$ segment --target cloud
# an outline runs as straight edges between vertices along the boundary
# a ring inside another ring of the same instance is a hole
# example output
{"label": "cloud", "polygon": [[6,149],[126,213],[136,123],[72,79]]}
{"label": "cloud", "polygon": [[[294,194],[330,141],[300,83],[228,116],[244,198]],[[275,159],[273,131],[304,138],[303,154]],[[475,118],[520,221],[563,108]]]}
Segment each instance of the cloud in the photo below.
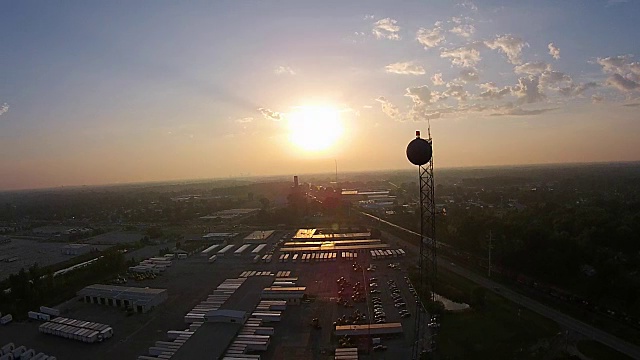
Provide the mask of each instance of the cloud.
{"label": "cloud", "polygon": [[468,38],[475,33],[475,28],[473,25],[467,24],[462,24],[456,26],[450,30],[449,31],[459,36],[464,38]]}
{"label": "cloud", "polygon": [[604,97],[603,96],[598,94],[593,94],[591,98],[592,103],[600,103],[604,101]]}
{"label": "cloud", "polygon": [[449,83],[447,85],[447,90],[443,92],[444,96],[453,98],[459,101],[466,101],[469,95],[470,94],[466,91],[465,91],[463,86],[459,84]]}
{"label": "cloud", "polygon": [[425,74],[425,69],[420,65],[411,61],[409,62],[401,62],[390,64],[385,67],[386,72],[398,74],[421,75]]}
{"label": "cloud", "polygon": [[562,95],[567,96],[579,96],[583,94],[587,89],[595,88],[600,85],[595,82],[588,82],[580,84],[577,85],[572,83],[565,87],[563,87],[558,90]]}
{"label": "cloud", "polygon": [[623,91],[632,90],[633,85],[627,81],[634,83],[640,83],[640,62],[631,62],[632,56],[630,55],[619,55],[621,56],[616,56],[597,59],[597,63],[602,66],[602,69],[604,73],[612,74],[613,76],[609,78],[609,83],[615,87]]}
{"label": "cloud", "polygon": [[497,87],[495,83],[490,82],[477,85],[483,90],[479,95],[479,97],[485,100],[498,100],[503,98],[503,97],[512,93],[512,88],[508,86],[501,89]]}
{"label": "cloud", "polygon": [[549,53],[554,59],[558,60],[560,57],[560,49],[553,44],[555,43],[549,43],[548,45]]}
{"label": "cloud", "polygon": [[423,86],[411,87],[406,89],[405,96],[410,97],[415,105],[422,105],[430,103],[433,101],[437,101],[437,93],[432,92],[426,85],[421,85]]}
{"label": "cloud", "polygon": [[445,83],[442,78],[442,73],[435,73],[431,78],[432,83],[437,86],[441,85],[444,85]]}
{"label": "cloud", "polygon": [[640,103],[630,103],[626,104],[623,104],[623,106],[628,107],[640,107]]}
{"label": "cloud", "polygon": [[255,119],[252,117],[245,117],[243,118],[239,118],[235,120],[236,122],[241,123],[249,123],[253,121]]}
{"label": "cloud", "polygon": [[443,42],[445,38],[442,34],[442,30],[440,26],[437,26],[431,29],[420,28],[417,32],[416,36],[416,40],[427,49],[434,47],[438,45]]}
{"label": "cloud", "polygon": [[372,31],[376,38],[381,39],[400,40],[400,36],[399,34],[400,28],[397,24],[396,20],[389,18],[385,18],[375,22]]}
{"label": "cloud", "polygon": [[279,121],[283,119],[283,114],[271,110],[267,108],[259,108],[257,109],[267,120]]}
{"label": "cloud", "polygon": [[296,73],[291,67],[287,66],[278,66],[274,71],[276,75],[296,75]]}
{"label": "cloud", "polygon": [[9,111],[9,105],[6,103],[2,103],[4,104],[0,105],[0,116],[4,114]]}
{"label": "cloud", "polygon": [[513,108],[508,108],[498,112],[492,113],[491,116],[508,116],[506,115],[515,116],[530,116],[542,114],[551,111],[559,109],[557,108],[550,108],[536,109],[526,110],[519,107],[511,107]]}
{"label": "cloud", "polygon": [[540,76],[540,82],[542,86],[547,86],[558,83],[565,82],[570,82],[572,81],[571,77],[561,72],[555,71],[544,71]]}
{"label": "cloud", "polygon": [[540,102],[546,99],[546,96],[541,92],[540,88],[540,82],[539,77],[531,75],[527,77],[523,77],[518,79],[518,84],[512,87],[512,93],[518,97],[518,103],[535,103]]}
{"label": "cloud", "polygon": [[463,68],[459,73],[459,79],[465,82],[471,82],[478,81],[479,79],[479,75],[477,69],[470,67],[466,67],[468,68]]}
{"label": "cloud", "polygon": [[514,72],[518,74],[538,75],[546,71],[551,71],[551,66],[543,62],[528,62],[521,65],[514,66]]}
{"label": "cloud", "polygon": [[474,67],[481,59],[480,54],[478,50],[480,43],[475,42],[467,45],[452,49],[442,49],[440,56],[443,58],[447,58],[451,60],[452,64],[457,66],[464,67]]}
{"label": "cloud", "polygon": [[392,119],[398,121],[402,121],[401,115],[399,109],[393,104],[384,97],[382,96],[381,96],[375,99],[375,100],[381,104],[381,108],[382,112]]}
{"label": "cloud", "polygon": [[632,80],[628,79],[617,73],[611,75],[607,80],[608,85],[616,88],[621,91],[628,91],[635,90],[640,88],[640,84]]}
{"label": "cloud", "polygon": [[521,53],[523,48],[529,45],[521,39],[508,34],[506,35],[499,36],[492,40],[485,41],[485,45],[494,50],[498,50],[506,55],[510,63],[515,64],[521,64]]}

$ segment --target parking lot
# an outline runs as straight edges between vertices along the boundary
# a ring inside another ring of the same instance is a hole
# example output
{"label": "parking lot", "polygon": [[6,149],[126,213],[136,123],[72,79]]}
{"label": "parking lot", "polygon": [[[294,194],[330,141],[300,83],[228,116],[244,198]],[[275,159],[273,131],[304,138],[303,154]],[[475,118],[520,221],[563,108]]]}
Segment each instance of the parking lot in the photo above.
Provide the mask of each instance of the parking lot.
{"label": "parking lot", "polygon": [[[371,261],[367,254],[361,254],[357,261],[363,267],[354,271],[353,261],[341,260],[313,263],[289,262],[253,263],[251,253],[247,252],[241,256],[228,255],[217,259],[214,263],[208,263],[207,258],[196,254],[185,260],[176,260],[164,274],[153,279],[136,282],[130,281],[129,285],[168,289],[168,300],[147,314],[128,314],[121,309],[84,303],[74,299],[61,307],[63,316],[108,324],[114,328],[114,337],[102,343],[88,344],[38,333],[38,322],[15,323],[0,327],[0,337],[63,358],[81,358],[110,359],[117,357],[130,360],[147,353],[147,349],[157,341],[166,340],[166,330],[185,330],[184,315],[209,294],[226,278],[237,277],[245,270],[268,271],[275,273],[281,270],[291,271],[291,277],[298,277],[298,286],[307,286],[308,301],[300,305],[290,305],[283,313],[281,322],[274,324],[275,332],[268,349],[263,355],[263,359],[333,359],[333,352],[339,345],[339,339],[333,335],[334,323],[340,318],[347,318],[357,312],[369,319],[375,319],[373,296],[379,297],[379,301],[375,301],[384,312],[386,322],[398,322],[402,324],[403,334],[381,338],[385,350],[374,351],[369,337],[353,338],[352,343],[361,349],[361,359],[410,359],[414,325],[415,303],[405,280],[406,273],[401,264],[398,270],[386,266],[391,263],[401,262],[400,258]],[[349,290],[342,293],[344,298],[348,296],[350,300],[345,304],[339,304],[339,285],[337,280],[342,277],[350,283]],[[407,305],[403,308],[412,315],[403,318],[395,304],[393,289],[402,297]],[[360,282],[362,301],[353,302],[353,286]],[[269,251],[282,235],[277,233],[264,251]],[[371,277],[377,278],[377,292],[371,293]],[[368,271],[369,263],[378,265],[376,271]],[[319,329],[312,327],[313,318],[318,318]],[[391,280],[395,282],[397,289],[388,286]],[[273,255],[276,259],[280,252],[276,250]]]}
{"label": "parking lot", "polygon": [[[61,243],[12,238],[11,242],[0,244],[0,281],[6,278],[10,275],[19,272],[21,268],[27,269],[36,263],[41,267],[50,265],[71,259],[74,256],[62,254],[62,249],[67,243]],[[6,262],[14,257],[15,261]],[[101,250],[107,246],[100,246]]]}

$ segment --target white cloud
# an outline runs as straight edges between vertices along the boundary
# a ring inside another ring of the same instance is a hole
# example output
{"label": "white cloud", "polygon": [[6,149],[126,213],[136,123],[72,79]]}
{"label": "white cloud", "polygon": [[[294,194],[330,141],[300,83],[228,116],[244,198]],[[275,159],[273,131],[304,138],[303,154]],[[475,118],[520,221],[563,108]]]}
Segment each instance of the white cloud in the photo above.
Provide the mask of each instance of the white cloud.
{"label": "white cloud", "polygon": [[401,115],[399,109],[393,104],[384,97],[381,96],[376,99],[375,100],[379,102],[381,105],[382,112],[392,119],[398,121],[402,121]]}
{"label": "white cloud", "polygon": [[400,40],[400,36],[399,34],[400,28],[397,24],[396,20],[389,18],[385,18],[375,22],[372,31],[376,38],[381,39]]}
{"label": "white cloud", "polygon": [[267,108],[258,108],[257,110],[267,119],[269,120],[278,121],[282,120],[284,118],[283,114],[280,113]]}
{"label": "white cloud", "polygon": [[529,62],[521,65],[514,66],[514,72],[518,74],[538,75],[546,71],[551,71],[551,66],[543,62]]}
{"label": "white cloud", "polygon": [[249,123],[253,121],[255,119],[252,117],[243,117],[245,118],[240,118],[236,119],[236,122],[241,123]]}
{"label": "white cloud", "polygon": [[541,85],[545,86],[549,86],[555,84],[565,82],[570,82],[572,81],[571,77],[561,72],[555,71],[549,70],[551,71],[544,71],[540,76],[540,81]]}
{"label": "white cloud", "polygon": [[7,112],[9,111],[9,105],[7,103],[3,103],[0,107],[0,115],[2,115]]}
{"label": "white cloud", "polygon": [[519,103],[534,103],[542,101],[546,99],[546,97],[541,91],[540,82],[538,76],[529,75],[528,77],[523,77],[518,79],[518,84],[512,87],[513,94],[517,96]]}
{"label": "white cloud", "polygon": [[611,75],[607,80],[608,85],[616,88],[621,91],[628,91],[640,89],[640,83],[634,81],[624,77],[616,72],[615,74]]}
{"label": "white cloud", "polygon": [[405,96],[410,97],[414,103],[414,104],[418,105],[422,105],[430,103],[437,100],[436,95],[438,94],[432,92],[426,85],[421,85],[423,86],[413,87],[407,88],[406,91]]}
{"label": "white cloud", "polygon": [[439,85],[443,85],[445,84],[444,80],[443,82],[442,73],[437,73],[432,76],[431,81],[432,81],[434,85],[439,86]]}
{"label": "white cloud", "polygon": [[496,111],[490,115],[493,116],[508,116],[506,115],[515,116],[530,116],[537,115],[558,109],[556,108],[529,109],[523,109],[518,106],[514,106],[511,102],[501,106],[497,106],[492,109]]}
{"label": "white cloud", "polygon": [[499,36],[492,40],[485,41],[486,46],[493,50],[498,50],[506,55],[510,63],[515,64],[521,64],[521,53],[523,48],[529,45],[521,39],[508,34],[506,35]]}
{"label": "white cloud", "polygon": [[548,44],[549,54],[556,60],[560,58],[560,49],[552,43],[550,43]]}
{"label": "white cloud", "polygon": [[[636,83],[640,83],[640,62],[631,62],[632,56],[630,55],[623,55],[619,56],[616,56],[604,58],[598,58],[597,63],[602,66],[603,73],[614,74],[619,74],[623,78]],[[619,83],[621,81],[613,80]]]}
{"label": "white cloud", "polygon": [[472,25],[468,24],[462,25],[462,24],[456,26],[450,30],[450,32],[464,38],[468,38],[475,33],[475,27]]}
{"label": "white cloud", "polygon": [[385,67],[386,72],[398,74],[421,75],[425,74],[425,69],[420,65],[411,61],[409,62],[401,62],[390,64]]}
{"label": "white cloud", "polygon": [[274,71],[276,75],[296,75],[296,73],[291,67],[287,66],[278,66]]}
{"label": "white cloud", "polygon": [[453,65],[464,67],[474,67],[481,59],[480,54],[478,50],[479,43],[472,43],[467,45],[452,49],[449,50],[445,49],[442,50],[440,56],[443,58],[449,58]]}
{"label": "white cloud", "polygon": [[477,69],[471,67],[467,67],[462,69],[459,74],[459,79],[465,82],[471,82],[478,81],[479,79],[479,75]]}
{"label": "white cloud", "polygon": [[469,93],[465,90],[463,86],[459,84],[449,83],[447,85],[447,90],[442,94],[446,96],[446,97],[450,97],[455,99],[459,101],[466,101],[469,95]]}
{"label": "white cloud", "polygon": [[476,5],[471,1],[469,0],[465,0],[458,4],[458,6],[460,6],[466,9],[473,11],[477,11],[478,9]]}
{"label": "white cloud", "polygon": [[421,28],[417,31],[416,40],[427,49],[434,47],[438,45],[444,41],[444,37],[442,34],[442,30],[440,26],[437,26],[432,29]]}
{"label": "white cloud", "polygon": [[497,87],[495,83],[488,82],[490,83],[485,83],[477,85],[483,90],[479,95],[480,98],[487,100],[495,100],[502,99],[503,97],[512,93],[512,88],[508,86],[501,89]]}

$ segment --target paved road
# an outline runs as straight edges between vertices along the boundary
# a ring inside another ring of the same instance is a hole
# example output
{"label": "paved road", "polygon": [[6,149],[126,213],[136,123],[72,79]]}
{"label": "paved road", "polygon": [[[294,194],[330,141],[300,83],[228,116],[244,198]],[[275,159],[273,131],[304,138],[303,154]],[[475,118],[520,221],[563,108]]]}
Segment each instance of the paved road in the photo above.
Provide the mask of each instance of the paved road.
{"label": "paved road", "polygon": [[[514,302],[539,314],[555,321],[562,326],[608,346],[634,359],[640,359],[640,347],[625,341],[610,334],[567,315],[511,290],[503,285],[456,265],[449,261],[439,261],[438,266],[446,269],[470,280],[489,289]],[[413,234],[419,235],[414,232],[366,213],[361,213],[365,215]],[[418,251],[417,244],[412,244],[400,239],[403,242],[414,251]]]}

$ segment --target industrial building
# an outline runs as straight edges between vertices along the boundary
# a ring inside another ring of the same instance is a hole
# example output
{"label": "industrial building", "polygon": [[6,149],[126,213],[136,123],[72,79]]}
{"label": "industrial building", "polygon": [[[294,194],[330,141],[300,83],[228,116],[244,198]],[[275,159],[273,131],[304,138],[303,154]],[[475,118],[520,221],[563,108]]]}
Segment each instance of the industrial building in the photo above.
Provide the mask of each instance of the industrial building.
{"label": "industrial building", "polygon": [[202,240],[213,242],[217,244],[221,244],[225,245],[236,236],[239,234],[237,233],[216,232],[212,232],[202,236]]}
{"label": "industrial building", "polygon": [[287,304],[292,304],[299,305],[303,298],[307,287],[292,287],[269,287],[263,289],[261,299],[266,300],[283,300],[287,302]]}
{"label": "industrial building", "polygon": [[380,324],[350,325],[340,325],[336,326],[335,331],[335,336],[358,336],[381,335],[387,335],[400,334],[403,332],[402,323],[382,323]]}
{"label": "industrial building", "polygon": [[250,234],[244,238],[244,243],[255,243],[257,244],[266,243],[269,238],[273,235],[274,231],[275,230],[265,230],[261,231],[255,231]]}
{"label": "industrial building", "polygon": [[299,229],[293,237],[292,240],[295,241],[323,241],[342,240],[346,240],[350,239],[354,240],[361,239],[371,239],[371,232],[344,233],[325,232],[321,229]]}
{"label": "industrial building", "polygon": [[73,255],[73,256],[85,254],[90,252],[92,247],[88,244],[68,244],[61,249],[62,253],[66,255]]}
{"label": "industrial building", "polygon": [[248,313],[244,311],[237,310],[223,309],[217,309],[211,310],[205,314],[205,318],[206,322],[218,322],[233,323],[244,324],[248,318]]}
{"label": "industrial building", "polygon": [[168,298],[168,293],[166,289],[139,288],[97,284],[86,287],[78,292],[77,294],[83,298],[85,302],[90,303],[120,307],[127,308],[131,308],[135,311],[141,313],[146,313],[162,303]]}

